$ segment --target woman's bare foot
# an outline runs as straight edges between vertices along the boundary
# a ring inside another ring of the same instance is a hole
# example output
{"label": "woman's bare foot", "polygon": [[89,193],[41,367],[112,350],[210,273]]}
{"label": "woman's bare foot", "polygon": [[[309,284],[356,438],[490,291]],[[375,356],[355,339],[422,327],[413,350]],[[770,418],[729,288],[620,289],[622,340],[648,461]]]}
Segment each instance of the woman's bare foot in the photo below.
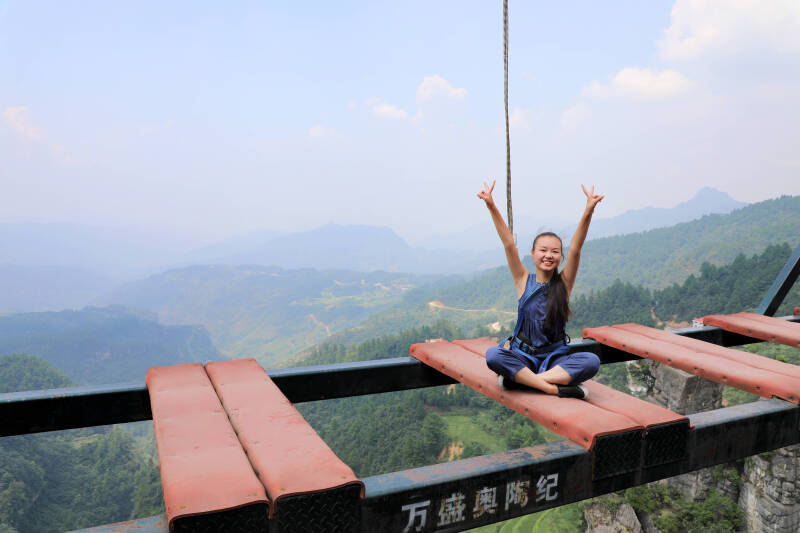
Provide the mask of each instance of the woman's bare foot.
{"label": "woman's bare foot", "polygon": [[558,390],[557,385],[549,382],[540,375],[535,374],[529,368],[523,368],[514,375],[514,381],[518,383],[529,387],[534,388],[551,395],[555,395],[558,394]]}

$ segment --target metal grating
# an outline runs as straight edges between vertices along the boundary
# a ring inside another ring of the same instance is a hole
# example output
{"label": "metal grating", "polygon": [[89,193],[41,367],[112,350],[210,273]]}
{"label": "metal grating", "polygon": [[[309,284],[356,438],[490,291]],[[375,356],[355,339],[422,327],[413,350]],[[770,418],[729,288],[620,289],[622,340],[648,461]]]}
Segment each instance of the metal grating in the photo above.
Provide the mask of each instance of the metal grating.
{"label": "metal grating", "polygon": [[277,505],[277,512],[274,518],[274,529],[275,533],[349,533],[361,530],[361,487],[357,485],[351,485],[342,488],[293,496],[289,496],[279,499]]}
{"label": "metal grating", "polygon": [[643,431],[634,431],[597,437],[594,449],[594,460],[593,479],[600,479],[634,471],[639,468],[642,450]]}
{"label": "metal grating", "polygon": [[645,445],[644,468],[655,466],[685,459],[687,451],[687,442],[689,431],[689,421],[685,420],[651,427],[646,430],[645,439]]}
{"label": "metal grating", "polygon": [[184,517],[175,519],[172,524],[172,533],[217,533],[223,531],[227,533],[251,533],[267,531],[268,523],[267,513],[268,509],[266,504],[261,503],[224,511]]}

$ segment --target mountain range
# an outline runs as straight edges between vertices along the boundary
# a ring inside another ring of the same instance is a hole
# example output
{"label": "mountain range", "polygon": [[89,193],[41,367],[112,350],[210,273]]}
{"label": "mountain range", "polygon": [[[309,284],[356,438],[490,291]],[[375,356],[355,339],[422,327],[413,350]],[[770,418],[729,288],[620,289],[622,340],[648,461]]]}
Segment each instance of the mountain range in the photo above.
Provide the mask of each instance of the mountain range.
{"label": "mountain range", "polygon": [[[0,224],[0,312],[22,312],[78,308],[103,301],[113,286],[168,270],[200,264],[277,266],[286,269],[309,268],[328,270],[407,272],[418,274],[467,274],[506,263],[491,222],[446,237],[431,237],[423,242],[424,246],[412,246],[389,228],[360,225],[328,225],[308,231],[287,234],[270,230],[262,230],[230,238],[196,249],[177,237],[151,234],[143,231],[33,223]],[[721,192],[704,187],[693,199],[669,209],[649,207],[593,222],[590,239],[622,232],[630,233],[672,224],[712,213],[728,212],[742,205]],[[567,221],[520,217],[516,225],[522,241],[543,229],[555,230],[563,235],[572,233]]]}
{"label": "mountain range", "polygon": [[[749,204],[734,200],[728,194],[709,187],[703,187],[690,199],[670,208],[647,207],[635,210],[630,210],[613,217],[595,217],[592,222],[589,239],[640,232],[690,221],[711,214],[725,214]],[[496,231],[488,220],[450,235],[431,235],[417,244],[428,249],[468,250],[485,250],[498,248]],[[568,240],[576,228],[576,220],[544,218],[521,215],[514,215],[514,228],[518,238],[526,242],[541,231],[552,231]]]}

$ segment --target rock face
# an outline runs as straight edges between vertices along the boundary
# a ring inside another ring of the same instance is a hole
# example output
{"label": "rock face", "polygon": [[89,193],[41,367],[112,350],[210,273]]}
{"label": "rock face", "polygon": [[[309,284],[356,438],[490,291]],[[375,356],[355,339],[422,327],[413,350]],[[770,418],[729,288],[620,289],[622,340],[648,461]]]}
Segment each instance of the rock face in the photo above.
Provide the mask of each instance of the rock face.
{"label": "rock face", "polygon": [[[655,382],[652,401],[680,414],[689,414],[721,408],[723,386],[692,374],[660,364],[655,370]],[[705,499],[711,489],[716,489],[724,493],[736,501],[739,495],[739,486],[728,481],[726,476],[720,475],[719,468],[713,469],[709,468],[681,475],[668,479],[667,483],[672,487],[680,490],[693,499]],[[741,467],[735,467],[738,473]]]}
{"label": "rock face", "polygon": [[720,492],[735,502],[739,499],[742,470],[743,466],[742,462],[737,462],[704,469],[673,477],[668,479],[667,483],[670,487],[678,489],[692,500],[705,500],[712,489]]}
{"label": "rock face", "polygon": [[654,371],[655,381],[652,400],[656,403],[680,414],[690,414],[719,408],[722,404],[722,396],[723,386],[719,384],[680,370],[663,365],[659,365]]}
{"label": "rock face", "polygon": [[744,480],[739,497],[739,504],[745,512],[748,532],[780,533],[800,531],[800,481],[796,478],[800,470],[800,445],[795,445],[746,459],[744,471]]}
{"label": "rock face", "polygon": [[[795,445],[733,463],[713,467],[677,476],[665,481],[672,487],[678,489],[691,499],[704,501],[712,490],[717,490],[739,504],[745,513],[746,526],[748,533],[783,533],[800,531],[800,445]],[[654,370],[655,384],[651,401],[681,414],[688,414],[721,408],[723,386],[676,369],[660,365]],[[613,511],[601,505],[593,505],[586,508],[587,533],[595,533],[657,531],[648,516],[642,516],[646,527],[644,527],[629,504],[624,504]]]}
{"label": "rock face", "polygon": [[[679,489],[692,499],[699,500],[706,499],[710,490],[718,490],[740,505],[746,516],[747,531],[751,533],[783,533],[800,531],[800,479],[796,479],[800,471],[800,445],[785,448],[737,462],[705,469],[670,478],[667,482],[670,486]],[[676,369],[660,365],[655,371],[656,379],[652,401],[681,414],[689,414],[721,407],[723,386]]]}
{"label": "rock face", "polygon": [[601,505],[592,505],[587,507],[584,512],[584,515],[587,525],[586,533],[617,533],[621,532],[630,533],[643,533],[642,527],[633,509],[630,504],[624,503],[613,511]]}

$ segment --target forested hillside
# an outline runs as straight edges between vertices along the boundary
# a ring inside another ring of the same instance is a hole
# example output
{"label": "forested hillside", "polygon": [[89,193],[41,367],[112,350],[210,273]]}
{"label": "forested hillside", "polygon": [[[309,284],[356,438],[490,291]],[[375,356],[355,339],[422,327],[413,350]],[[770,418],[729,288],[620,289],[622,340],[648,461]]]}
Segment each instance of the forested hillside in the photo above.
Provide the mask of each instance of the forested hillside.
{"label": "forested hillside", "polygon": [[104,308],[88,307],[79,311],[70,311],[18,314],[0,317],[0,356],[16,352],[29,353],[45,359],[51,364],[68,375],[73,381],[83,384],[93,384],[135,380],[142,381],[149,366],[223,359],[211,342],[207,331],[202,326],[166,326],[158,323],[154,314],[142,311],[135,311],[118,306]]}
{"label": "forested hillside", "polygon": [[[762,253],[748,257],[741,253],[730,265],[716,266],[706,262],[701,266],[699,275],[691,275],[682,283],[655,290],[617,281],[610,287],[576,297],[571,304],[576,315],[569,323],[569,332],[578,337],[582,328],[616,323],[633,322],[651,326],[688,326],[691,320],[708,314],[729,313],[754,310],[793,251],[787,244],[769,246]],[[787,296],[777,314],[791,314],[792,306],[800,303],[800,284],[796,284]]]}
{"label": "forested hillside", "polygon": [[[647,325],[685,326],[696,316],[754,309],[792,252],[792,247],[785,243],[764,247],[763,253],[747,256],[741,253],[728,265],[701,264],[696,274],[691,274],[682,281],[659,289],[652,289],[617,278],[606,288],[574,294],[571,304],[574,315],[567,326],[571,337],[578,338],[583,327],[625,322],[635,322]],[[473,279],[432,287],[422,287],[408,292],[403,303],[369,318],[358,326],[333,336],[332,341],[346,343],[360,342],[367,339],[443,319],[458,325],[465,331],[488,334],[515,322],[516,296],[506,266],[481,273]],[[800,302],[800,290],[796,286],[778,313],[790,313],[791,305]]]}
{"label": "forested hillside", "polygon": [[583,250],[580,273],[576,286],[578,292],[597,290],[611,284],[616,279],[653,288],[659,288],[683,281],[688,275],[697,273],[704,262],[719,265],[729,263],[740,253],[748,254],[759,253],[770,245],[788,242],[792,248],[800,244],[800,196],[784,196],[779,198],[752,204],[725,215],[708,215],[697,220],[646,232],[587,241]]}
{"label": "forested hillside", "polygon": [[407,275],[382,272],[362,273],[348,271],[286,270],[275,267],[249,266],[197,266],[167,272],[127,285],[107,298],[108,302],[148,309],[157,313],[162,322],[170,324],[200,324],[208,328],[215,345],[231,357],[256,357],[262,364],[270,365],[326,339],[334,332],[356,325],[366,317],[398,302],[407,290],[426,279]]}
{"label": "forested hillside", "polygon": [[[785,197],[749,205],[726,215],[709,215],[693,221],[650,231],[600,239],[591,239],[585,243],[582,253],[580,269],[575,288],[576,295],[599,290],[614,284],[616,280],[653,289],[666,287],[683,281],[692,274],[698,275],[704,262],[719,266],[730,263],[740,254],[747,256],[760,253],[770,245],[788,243],[792,249],[800,244],[800,197]],[[409,292],[403,303],[421,303],[437,299],[453,307],[488,309],[492,308],[513,310],[516,306],[516,298],[507,268],[503,265],[480,273],[473,278],[444,288],[425,287]],[[519,249],[527,268],[532,268],[526,241],[521,240]],[[563,235],[564,245],[568,247],[570,235]]]}
{"label": "forested hillside", "polygon": [[[163,511],[159,471],[155,460],[147,453],[142,453],[130,433],[118,428],[87,428],[78,430],[0,438],[0,530],[4,533],[43,533],[58,532],[156,514]],[[14,354],[0,358],[0,392],[12,392],[17,390],[62,387],[72,384],[69,378],[42,359],[27,354]]]}
{"label": "forested hillside", "polygon": [[[362,273],[349,271],[287,270],[273,266],[197,266],[172,270],[127,285],[104,299],[103,303],[115,303],[152,310],[167,324],[201,324],[209,330],[214,344],[229,357],[254,357],[267,366],[285,364],[300,352],[326,340],[353,343],[446,319],[469,331],[490,324],[512,322],[517,300],[505,265],[467,276],[425,277],[383,272]],[[763,251],[767,246],[787,242],[794,247],[800,234],[800,197],[784,197],[746,206],[725,215],[712,215],[687,223],[636,234],[587,241],[575,290],[575,297],[600,291],[617,283],[640,285],[650,291],[683,282],[690,274],[700,275],[701,264],[724,265],[741,253],[749,256]]]}

